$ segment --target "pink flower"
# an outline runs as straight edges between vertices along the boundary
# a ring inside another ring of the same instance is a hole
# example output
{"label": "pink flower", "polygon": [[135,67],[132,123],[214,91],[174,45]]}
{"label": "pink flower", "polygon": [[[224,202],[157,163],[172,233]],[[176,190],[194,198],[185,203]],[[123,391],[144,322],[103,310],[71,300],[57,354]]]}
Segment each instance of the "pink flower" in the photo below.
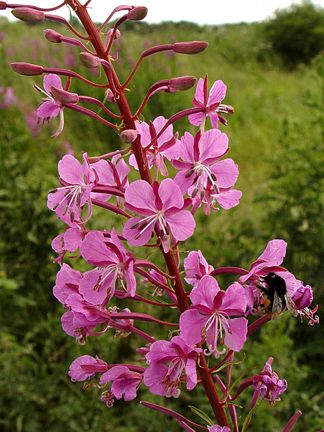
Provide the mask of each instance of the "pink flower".
{"label": "pink flower", "polygon": [[152,186],[143,180],[137,180],[130,184],[126,190],[125,195],[125,207],[139,214],[141,216],[132,218],[126,222],[123,231],[123,235],[131,246],[141,246],[149,241],[155,228],[161,233],[159,235],[166,251],[170,246],[170,236],[172,235],[176,241],[182,241],[187,239],[193,234],[195,227],[195,222],[191,213],[183,208],[186,204],[180,189],[172,179],[165,179],[160,184],[156,183]]}
{"label": "pink flower", "polygon": [[254,399],[256,395],[260,396],[263,399],[272,403],[276,402],[280,400],[280,395],[287,390],[287,381],[280,379],[276,373],[272,371],[272,363],[273,359],[271,356],[266,363],[263,370],[259,375],[255,377],[253,384],[255,390],[255,394]]}
{"label": "pink flower", "polygon": [[114,229],[111,232],[111,239],[107,239],[102,232],[97,231],[89,232],[82,243],[81,250],[81,254],[87,262],[98,267],[83,274],[83,278],[80,284],[80,292],[83,296],[85,300],[94,305],[101,305],[106,303],[114,295],[117,280],[126,296],[134,296],[136,291],[136,281],[133,268],[134,264],[134,259],[130,253],[125,249]]}
{"label": "pink flower", "polygon": [[188,118],[191,124],[198,126],[204,125],[207,117],[209,117],[213,128],[218,128],[218,121],[220,121],[226,126],[227,122],[219,113],[233,114],[234,110],[232,106],[221,104],[222,101],[225,97],[227,88],[223,81],[219,80],[215,81],[211,88],[211,89],[208,95],[208,78],[207,76],[203,79],[199,79],[193,101],[194,107],[203,108],[203,111],[195,114],[191,114]]}
{"label": "pink flower", "polygon": [[60,302],[64,305],[66,304],[66,300],[70,295],[79,293],[79,285],[82,278],[82,274],[78,271],[74,270],[68,264],[64,263],[60,269],[56,276],[56,281],[55,285],[53,289],[53,294],[57,299]]}
{"label": "pink flower", "polygon": [[[100,381],[101,386],[102,385],[112,381],[110,392],[112,396],[118,400],[123,399],[126,401],[129,401],[135,399],[137,395],[137,390],[141,383],[144,376],[140,373],[132,371],[127,367],[122,365],[118,365],[113,367],[107,371],[101,376]],[[109,397],[109,402],[108,406],[110,406],[113,402],[111,397]],[[107,398],[107,392],[104,392],[104,397]]]}
{"label": "pink flower", "polygon": [[55,237],[52,242],[51,245],[54,251],[59,254],[58,258],[54,261],[61,262],[66,252],[75,252],[81,246],[83,239],[84,233],[82,227],[78,226],[74,228],[68,228],[62,233]]}
{"label": "pink flower", "polygon": [[169,341],[162,340],[154,342],[151,346],[149,353],[145,356],[149,366],[144,373],[144,383],[153,394],[169,397],[179,397],[180,393],[179,385],[181,378],[185,380],[187,390],[191,390],[196,386],[197,382],[196,362],[198,354],[202,350],[197,348],[193,348],[186,343],[181,337],[175,336]]}
{"label": "pink flower", "polygon": [[[277,239],[269,241],[265,249],[255,262],[251,266],[247,274],[240,277],[239,281],[247,286],[248,289],[247,294],[249,298],[248,305],[252,312],[260,308],[275,314],[278,314],[287,309],[296,316],[299,314],[302,318],[306,316],[311,319],[312,312],[308,309],[313,299],[313,294],[312,289],[309,285],[304,286],[302,281],[296,279],[294,275],[281,266],[286,254],[287,243],[283,240]],[[319,318],[315,317],[315,321]]]}
{"label": "pink flower", "polygon": [[84,381],[90,378],[97,373],[106,372],[108,368],[108,364],[102,360],[97,357],[95,358],[89,355],[84,355],[77,358],[71,363],[68,374],[72,381]]}
{"label": "pink flower", "polygon": [[192,305],[190,309],[182,313],[180,317],[180,335],[188,344],[196,344],[206,340],[208,348],[210,354],[214,353],[216,358],[225,351],[219,351],[218,346],[219,342],[223,343],[229,348],[234,351],[240,351],[244,345],[247,335],[247,321],[244,317],[236,318],[229,317],[244,315],[246,308],[246,304],[245,289],[238,283],[231,284],[226,291],[220,290],[217,282],[213,277],[206,275],[201,279],[196,287],[191,291],[190,298]]}
{"label": "pink flower", "polygon": [[[95,170],[98,179],[96,187],[106,186],[113,187],[123,192],[124,192],[128,184],[128,176],[130,169],[126,163],[119,155],[113,156],[111,161],[109,160],[101,160],[92,164],[91,163],[91,168]],[[91,196],[93,198],[101,200],[101,201],[109,199],[111,195],[104,193],[92,192]]]}
{"label": "pink flower", "polygon": [[200,250],[198,251],[191,251],[185,259],[184,261],[185,277],[186,282],[194,287],[197,286],[198,282],[202,279],[203,276],[207,275],[215,269],[210,265],[208,263],[203,255]]}
{"label": "pink flower", "polygon": [[60,187],[49,192],[47,204],[49,209],[53,210],[62,221],[72,227],[82,223],[82,211],[87,205],[87,213],[85,221],[90,218],[92,210],[91,198],[90,194],[96,183],[97,179],[95,171],[87,162],[86,153],[83,156],[84,161],[82,165],[73,155],[67,154],[58,162],[58,169],[60,180],[64,186]]}
{"label": "pink flower", "polygon": [[56,131],[52,136],[56,137],[63,131],[64,125],[64,120],[63,107],[61,102],[55,99],[52,93],[51,88],[53,87],[58,89],[63,90],[62,82],[59,76],[55,74],[49,74],[44,76],[43,83],[43,89],[37,86],[36,87],[39,91],[43,93],[46,97],[36,111],[38,118],[44,121],[51,120],[59,115],[59,125]]}
{"label": "pink flower", "polygon": [[[164,161],[164,157],[169,160],[178,158],[179,144],[181,143],[174,137],[172,124],[165,129],[165,130],[158,139],[154,141],[152,145],[147,152],[147,156],[149,167],[155,166],[157,173],[160,171],[163,176],[168,176],[168,171]],[[149,124],[136,121],[136,129],[140,137],[142,147],[147,147],[151,142],[155,135],[156,136],[168,121],[163,116],[159,116]],[[129,164],[138,169],[137,163],[134,155],[130,155]]]}
{"label": "pink flower", "polygon": [[238,201],[241,195],[240,191],[231,190],[235,183],[238,177],[238,167],[231,158],[220,160],[228,151],[228,138],[225,134],[213,129],[202,134],[199,132],[193,137],[190,133],[186,132],[182,138],[181,143],[179,160],[172,160],[173,166],[179,171],[175,177],[175,181],[179,186],[183,193],[188,192],[191,197],[201,201],[207,202],[205,198],[207,192],[211,207],[214,203],[211,200],[216,200],[222,208],[229,209],[239,202],[233,202],[233,193],[237,195],[239,192]]}

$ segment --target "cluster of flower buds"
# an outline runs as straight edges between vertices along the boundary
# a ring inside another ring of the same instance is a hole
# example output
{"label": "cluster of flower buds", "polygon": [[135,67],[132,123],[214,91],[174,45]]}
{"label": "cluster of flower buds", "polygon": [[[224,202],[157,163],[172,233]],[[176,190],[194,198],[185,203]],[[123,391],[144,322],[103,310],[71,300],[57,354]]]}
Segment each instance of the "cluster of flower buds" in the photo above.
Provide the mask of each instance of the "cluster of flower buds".
{"label": "cluster of flower buds", "polygon": [[[97,29],[92,22],[87,9],[89,1],[82,5],[78,0],[65,0],[76,13],[88,35],[82,35],[68,23],[74,37],[66,37],[48,28],[44,36],[49,42],[70,44],[81,50],[79,61],[88,68],[102,68],[107,80],[106,84],[96,83],[71,70],[44,67],[25,63],[13,63],[13,70],[23,75],[35,76],[45,74],[42,88],[35,86],[45,97],[35,112],[41,121],[51,121],[58,117],[60,122],[53,136],[63,133],[65,110],[72,110],[98,121],[117,132],[116,138],[122,148],[104,155],[91,157],[84,153],[82,163],[70,154],[65,155],[58,163],[60,185],[48,194],[48,206],[67,226],[52,242],[60,266],[53,293],[66,309],[61,319],[63,330],[83,345],[90,336],[99,336],[112,328],[118,336],[136,335],[143,342],[137,351],[139,364],[111,364],[90,355],[83,355],[72,362],[69,375],[73,381],[90,381],[102,391],[101,398],[110,408],[116,399],[128,401],[136,398],[138,389],[142,384],[153,394],[166,397],[179,397],[183,388],[191,392],[198,384],[203,386],[215,416],[215,424],[201,425],[167,408],[147,402],[142,405],[171,416],[186,431],[230,432],[239,430],[236,400],[245,389],[252,387],[251,410],[259,397],[274,404],[287,387],[287,383],[271,370],[271,357],[261,372],[246,379],[231,389],[231,374],[234,355],[242,350],[248,336],[268,321],[288,311],[312,324],[317,323],[316,309],[310,307],[313,299],[312,288],[298,280],[282,266],[287,244],[282,240],[270,240],[264,251],[248,270],[238,267],[215,268],[207,262],[201,251],[190,251],[182,263],[179,257],[183,242],[193,236],[196,226],[195,215],[200,209],[209,215],[212,210],[228,210],[238,205],[242,194],[235,186],[239,173],[237,164],[226,156],[229,150],[228,137],[220,128],[228,123],[225,116],[234,112],[233,107],[224,103],[227,87],[221,80],[216,80],[209,90],[207,76],[198,80],[193,99],[193,105],[167,119],[161,116],[145,122],[140,115],[151,98],[160,91],[171,93],[188,90],[195,85],[196,78],[191,76],[175,77],[152,84],[139,107],[133,111],[127,102],[127,87],[146,57],[160,52],[171,51],[177,54],[198,54],[208,46],[202,41],[180,42],[152,47],[142,53],[124,83],[120,83],[112,61],[111,50],[120,33],[119,27],[127,20],[140,21],[147,15],[146,7],[118,6]],[[119,230],[90,230],[88,224],[94,205],[121,217],[123,227]],[[14,16],[28,22],[47,20],[63,22],[62,18],[35,7],[20,7],[0,2],[0,9],[12,8]],[[125,298],[160,308],[170,308],[174,322],[163,321],[155,316],[115,306]],[[103,102],[90,96],[71,92],[74,80],[80,80],[92,87],[102,88]],[[159,248],[166,263],[162,268],[140,257],[140,247]],[[82,273],[63,261],[72,254],[88,263],[91,269]],[[172,337],[157,341],[149,323],[172,329]],[[197,129],[194,133],[186,132],[181,136],[174,130],[175,123],[184,118]],[[233,274],[237,279],[225,289],[220,288],[217,275]],[[123,14],[108,31],[107,26],[116,13]],[[291,430],[299,414],[288,422],[285,431]],[[94,52],[82,43],[83,39],[92,41]],[[144,321],[146,325],[145,332],[140,326]],[[148,286],[152,295],[147,296]],[[140,177],[133,181],[135,173]]]}

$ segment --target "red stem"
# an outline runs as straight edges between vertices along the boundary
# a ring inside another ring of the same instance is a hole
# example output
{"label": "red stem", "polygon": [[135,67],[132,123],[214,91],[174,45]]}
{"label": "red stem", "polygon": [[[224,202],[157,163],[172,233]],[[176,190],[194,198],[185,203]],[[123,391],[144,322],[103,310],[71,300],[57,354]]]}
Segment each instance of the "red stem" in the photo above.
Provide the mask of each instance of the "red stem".
{"label": "red stem", "polygon": [[[110,87],[115,89],[118,94],[116,101],[123,119],[124,125],[124,129],[136,129],[134,119],[124,90],[121,85],[98,32],[85,7],[82,6],[78,0],[66,0],[67,4],[77,6],[74,8],[89,37],[89,39],[97,53],[98,57],[107,61],[110,65],[109,69],[104,69],[109,82]],[[220,400],[214,384],[212,376],[209,371],[207,366],[205,357],[201,355],[200,364],[200,374],[201,380],[217,420],[221,426],[229,426],[224,408]],[[185,291],[178,267],[177,262],[177,252],[172,249],[167,253],[161,248],[170,275],[174,277],[174,288],[178,301],[178,307],[181,312],[187,310],[189,306],[188,297]],[[148,166],[148,162],[144,150],[138,137],[132,144],[132,148],[138,165],[141,178],[152,185],[152,181]],[[172,117],[174,122],[180,117],[176,115]],[[189,113],[194,113],[190,110],[187,110],[186,115]],[[199,112],[199,109],[193,109],[194,112]]]}

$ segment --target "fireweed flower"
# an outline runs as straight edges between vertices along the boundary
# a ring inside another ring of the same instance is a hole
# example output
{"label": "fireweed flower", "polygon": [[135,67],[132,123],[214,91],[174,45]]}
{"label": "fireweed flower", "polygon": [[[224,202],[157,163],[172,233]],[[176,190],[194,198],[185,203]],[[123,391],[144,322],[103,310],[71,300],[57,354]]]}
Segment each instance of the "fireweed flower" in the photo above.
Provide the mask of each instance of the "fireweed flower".
{"label": "fireweed flower", "polygon": [[91,195],[91,191],[95,186],[98,180],[98,177],[94,169],[87,161],[87,155],[84,153],[83,158],[84,160],[82,164],[72,155],[66,155],[58,162],[58,169],[60,180],[63,186],[49,192],[47,204],[49,209],[53,210],[61,220],[71,227],[75,227],[82,223],[82,211],[87,205],[87,214],[84,221],[86,221],[90,218],[92,210]]}
{"label": "fireweed flower", "polygon": [[70,252],[74,252],[78,250],[83,242],[84,232],[82,226],[78,226],[74,228],[67,228],[65,231],[54,238],[51,244],[53,250],[58,254],[58,258],[54,261],[61,262],[64,257],[65,253]]}
{"label": "fireweed flower", "polygon": [[256,376],[254,380],[253,385],[255,392],[253,399],[258,396],[267,401],[271,403],[274,403],[280,400],[280,395],[287,390],[287,381],[283,379],[279,379],[278,375],[272,371],[272,363],[273,359],[271,356],[265,364],[264,368],[260,374]]}
{"label": "fireweed flower", "polygon": [[76,381],[81,382],[86,380],[92,377],[96,374],[106,372],[108,368],[108,364],[102,360],[97,357],[96,358],[92,356],[88,355],[84,355],[75,359],[71,364],[69,368],[68,374],[72,381]]}
{"label": "fireweed flower", "polygon": [[208,350],[205,350],[205,354],[213,354],[217,357],[225,352],[218,348],[219,343],[223,343],[230,349],[234,351],[241,351],[247,337],[247,329],[248,321],[245,317],[231,318],[233,316],[240,316],[244,314],[246,309],[246,304],[245,289],[238,283],[234,283],[228,287],[226,291],[222,291],[219,287],[217,281],[212,277],[207,275],[202,278],[194,289],[190,292],[190,298],[192,305],[190,309],[182,313],[180,317],[180,336],[189,344],[197,344],[206,340]]}
{"label": "fireweed flower", "polygon": [[113,367],[107,371],[101,376],[100,381],[101,386],[108,383],[108,382],[112,382],[111,386],[110,391],[103,392],[102,396],[102,400],[106,403],[108,407],[112,406],[114,402],[114,398],[118,400],[123,399],[126,401],[131,401],[137,397],[137,390],[141,383],[144,375],[138,372],[132,371],[127,367],[122,365],[118,365]]}
{"label": "fireweed flower", "polygon": [[[260,308],[273,311],[275,302],[277,310],[274,313],[279,313],[288,310],[295,316],[299,315],[303,319],[308,319],[310,324],[314,324],[318,322],[318,317],[313,315],[317,310],[311,311],[309,307],[313,300],[313,293],[312,288],[308,285],[304,286],[302,281],[296,279],[294,275],[281,266],[286,254],[287,243],[283,240],[277,239],[269,241],[264,251],[251,266],[247,274],[240,277],[239,281],[247,287],[248,307],[249,312],[257,312]],[[265,304],[270,301],[270,306]]]}
{"label": "fireweed flower", "polygon": [[79,285],[82,278],[82,274],[80,272],[73,269],[67,264],[63,263],[62,267],[61,267],[56,276],[56,281],[55,285],[53,289],[53,294],[61,304],[66,305],[66,301],[69,296],[73,294],[79,294]]}
{"label": "fireweed flower", "polygon": [[189,115],[188,120],[189,118],[190,123],[196,126],[204,126],[207,117],[209,117],[213,128],[218,128],[218,121],[226,125],[227,121],[223,118],[221,114],[232,114],[234,111],[233,106],[221,104],[226,95],[227,86],[220,80],[215,81],[210,90],[208,95],[208,80],[207,76],[203,79],[199,79],[196,89],[193,101],[194,107],[203,108],[203,111],[198,113]]}
{"label": "fireweed flower", "polygon": [[[206,191],[212,189],[212,198],[216,200],[223,209],[228,209],[238,204],[242,192],[231,189],[235,184],[239,174],[237,166],[231,158],[220,160],[228,151],[228,137],[223,133],[218,130],[210,130],[202,134],[199,132],[193,137],[190,133],[186,132],[181,140],[180,154],[178,160],[172,160],[172,164],[178,171],[174,180],[179,186],[183,193],[188,192],[191,197],[195,198],[199,201],[203,201]],[[233,192],[236,196],[236,200],[233,204]]]}
{"label": "fireweed flower", "polygon": [[213,266],[209,265],[205,258],[200,250],[196,251],[191,251],[185,259],[184,261],[185,277],[186,282],[194,287],[196,287],[198,283],[202,278],[204,276],[210,273],[214,270]]}
{"label": "fireweed flower", "polygon": [[[150,169],[154,165],[158,174],[159,170],[163,176],[168,176],[168,171],[163,158],[165,158],[170,161],[172,159],[178,159],[179,153],[180,141],[174,137],[172,124],[165,129],[165,130],[158,139],[154,140],[151,147],[147,151],[147,158]],[[168,120],[162,116],[159,116],[149,124],[142,122],[136,121],[136,129],[140,137],[141,144],[143,147],[147,147],[164,126]],[[138,169],[137,163],[134,155],[130,155],[129,164]]]}
{"label": "fireweed flower", "polygon": [[110,239],[105,238],[104,233],[97,231],[89,232],[86,236],[82,243],[81,250],[82,257],[90,264],[96,266],[96,268],[85,273],[80,284],[80,292],[86,301],[95,305],[101,305],[107,303],[114,294],[117,281],[127,296],[134,296],[136,291],[136,281],[133,268],[134,264],[134,258],[124,247],[115,231],[112,230]]}
{"label": "fireweed flower", "polygon": [[0,85],[0,109],[5,109],[17,103],[17,100],[11,87],[1,87]]}
{"label": "fireweed flower", "polygon": [[37,86],[34,87],[38,90],[46,96],[46,97],[36,111],[37,117],[43,121],[43,122],[51,120],[54,118],[59,116],[59,125],[57,129],[52,136],[56,137],[63,131],[64,125],[64,120],[63,107],[61,102],[55,99],[52,93],[51,88],[53,87],[58,89],[63,90],[62,82],[59,76],[55,74],[49,74],[44,76],[43,83],[43,89]]}
{"label": "fireweed flower", "polygon": [[175,336],[170,341],[160,340],[155,342],[151,345],[150,350],[145,356],[149,367],[144,371],[144,383],[153,394],[169,397],[179,397],[180,393],[179,385],[181,380],[185,380],[187,390],[191,390],[196,386],[197,382],[196,362],[198,354],[202,350],[198,348],[194,348],[186,343],[180,336]]}
{"label": "fireweed flower", "polygon": [[155,228],[159,230],[159,235],[165,250],[169,250],[170,244],[170,236],[172,235],[176,241],[182,241],[187,239],[193,234],[195,227],[195,221],[190,211],[184,209],[186,203],[179,187],[172,179],[165,179],[160,184],[156,183],[152,186],[145,181],[141,180],[135,181],[128,186],[125,193],[125,207],[140,215],[142,217],[134,217],[127,221],[123,230],[123,235],[131,246],[141,246],[149,241]]}

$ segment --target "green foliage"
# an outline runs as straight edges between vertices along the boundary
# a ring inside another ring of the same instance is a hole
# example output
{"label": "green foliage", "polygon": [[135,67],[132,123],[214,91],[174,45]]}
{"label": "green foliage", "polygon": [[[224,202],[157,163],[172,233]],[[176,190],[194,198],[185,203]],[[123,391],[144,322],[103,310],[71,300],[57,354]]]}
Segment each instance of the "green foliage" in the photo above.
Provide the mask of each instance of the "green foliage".
{"label": "green foliage", "polygon": [[276,16],[265,25],[264,30],[264,37],[271,45],[275,53],[279,54],[283,61],[285,66],[292,68],[301,63],[308,63],[318,54],[324,49],[324,10],[314,5],[309,1],[305,1],[300,5],[293,5],[287,9],[281,9],[276,12]]}

